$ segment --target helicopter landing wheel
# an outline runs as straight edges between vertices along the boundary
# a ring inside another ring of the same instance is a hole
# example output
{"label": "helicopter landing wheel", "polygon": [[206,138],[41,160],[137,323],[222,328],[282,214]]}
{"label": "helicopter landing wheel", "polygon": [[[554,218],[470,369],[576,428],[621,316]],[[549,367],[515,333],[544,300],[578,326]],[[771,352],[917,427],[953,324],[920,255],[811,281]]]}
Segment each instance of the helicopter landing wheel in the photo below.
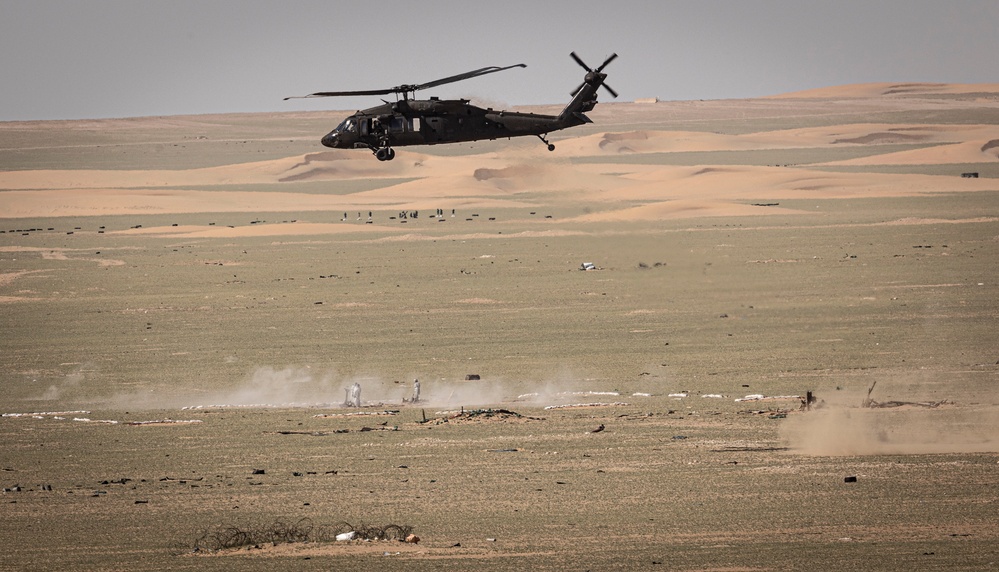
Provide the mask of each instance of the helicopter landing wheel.
{"label": "helicopter landing wheel", "polygon": [[383,148],[380,148],[375,151],[376,158],[380,161],[390,161],[395,158],[396,153],[395,153],[394,149],[387,147]]}
{"label": "helicopter landing wheel", "polygon": [[555,146],[548,141],[545,137],[544,135],[537,135],[537,136],[542,142],[546,144],[549,151],[554,151],[555,147]]}

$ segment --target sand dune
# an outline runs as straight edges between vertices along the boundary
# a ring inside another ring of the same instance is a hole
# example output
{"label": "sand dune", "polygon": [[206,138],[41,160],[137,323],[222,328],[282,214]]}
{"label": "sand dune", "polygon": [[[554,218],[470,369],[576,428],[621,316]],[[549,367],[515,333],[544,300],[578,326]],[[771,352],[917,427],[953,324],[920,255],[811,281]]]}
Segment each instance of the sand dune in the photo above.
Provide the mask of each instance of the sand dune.
{"label": "sand dune", "polygon": [[879,83],[852,84],[799,91],[771,96],[771,98],[864,98],[890,96],[928,96],[982,94],[989,94],[993,96],[999,93],[999,84],[954,84],[932,83],[900,83],[883,82]]}
{"label": "sand dune", "polygon": [[[580,222],[603,220],[644,220],[696,216],[740,216],[791,211],[753,207],[751,203],[786,199],[894,196],[995,189],[988,179],[963,179],[953,176],[824,172],[822,166],[916,165],[999,162],[999,127],[986,123],[865,123],[848,114],[851,122],[785,129],[738,133],[659,128],[610,130],[559,139],[556,154],[539,153],[536,146],[502,145],[489,152],[429,153],[418,147],[402,149],[396,160],[381,163],[363,151],[325,149],[271,160],[242,162],[206,168],[130,170],[90,169],[60,170],[17,170],[0,172],[0,210],[9,218],[226,212],[316,212],[421,210],[445,207],[467,210],[536,209],[541,205],[595,203],[602,211],[573,219]],[[846,86],[786,94],[782,98],[854,98],[883,104],[889,98],[898,109],[965,104],[953,98],[971,97],[981,105],[995,105],[999,84],[967,85],[881,83]],[[826,148],[834,160],[838,149],[868,147],[872,155],[785,168],[735,164],[680,166],[657,163],[654,156],[678,153],[749,152],[809,149],[812,155]],[[714,113],[741,114],[745,110],[728,102],[676,102],[672,104],[597,107],[611,125],[617,112],[630,123],[639,119],[672,118],[693,105],[700,121]],[[61,124],[66,129],[204,128],[213,118],[153,118]],[[254,233],[322,234],[344,231],[338,226],[290,224],[246,231]],[[314,183],[361,181],[358,190],[320,193]],[[232,229],[170,229],[162,232],[217,236],[231,234]],[[612,158],[612,162],[586,162],[586,158]],[[879,154],[877,145],[897,146]],[[908,143],[915,148],[897,150]]]}
{"label": "sand dune", "polygon": [[930,148],[911,150],[841,161],[830,162],[826,165],[913,165],[973,163],[994,162],[999,160],[999,138],[988,140],[975,140],[937,146]]}
{"label": "sand dune", "polygon": [[[857,196],[900,196],[931,192],[951,192],[993,189],[991,180],[921,175],[835,173],[799,168],[732,166],[629,167],[625,164],[613,164],[614,174],[599,173],[600,169],[579,169],[569,162],[505,162],[499,158],[470,157],[431,161],[424,167],[401,167],[396,174],[424,168],[430,172],[413,180],[345,195],[331,195],[310,193],[169,188],[132,188],[137,183],[132,172],[46,172],[24,186],[53,185],[47,188],[9,190],[0,194],[0,207],[9,217],[24,218],[40,217],[217,212],[265,212],[371,210],[413,210],[438,208],[442,203],[464,209],[528,208],[537,205],[536,194],[545,193],[552,200],[561,195],[573,200],[618,203],[671,200],[738,201],[803,198],[839,198]],[[998,148],[980,140],[829,163],[835,165],[956,163],[995,161]],[[194,179],[209,189],[213,180],[222,180],[228,185],[274,180],[307,164],[298,159],[245,165],[241,172],[234,166],[218,179],[205,176],[205,171],[137,175],[144,182],[159,175],[163,185],[171,187]],[[329,163],[349,163],[356,173],[369,168],[356,159],[335,159]],[[311,160],[309,169],[319,169],[324,161]],[[12,177],[4,177],[4,186],[13,187]],[[120,186],[98,186],[117,181]],[[687,213],[709,211],[687,209]],[[644,209],[646,215],[658,211]]]}
{"label": "sand dune", "polygon": [[753,216],[764,214],[793,214],[794,210],[771,207],[765,208],[746,204],[699,198],[668,201],[605,212],[588,214],[572,219],[577,222],[631,222],[657,220],[668,220],[685,218],[704,217]]}

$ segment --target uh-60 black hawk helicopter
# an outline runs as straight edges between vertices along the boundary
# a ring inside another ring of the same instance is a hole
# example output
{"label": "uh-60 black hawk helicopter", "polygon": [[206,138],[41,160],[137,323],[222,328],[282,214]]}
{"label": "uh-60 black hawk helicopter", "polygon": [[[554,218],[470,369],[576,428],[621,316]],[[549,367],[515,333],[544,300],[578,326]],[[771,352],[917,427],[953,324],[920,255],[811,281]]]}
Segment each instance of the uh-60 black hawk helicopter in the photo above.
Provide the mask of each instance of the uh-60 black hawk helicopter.
{"label": "uh-60 black hawk helicopter", "polygon": [[587,71],[583,82],[572,93],[573,98],[558,116],[485,109],[470,104],[468,100],[441,100],[435,97],[425,100],[410,99],[417,91],[518,67],[523,68],[525,64],[503,67],[491,66],[417,85],[402,85],[386,89],[313,93],[304,97],[371,96],[397,94],[397,101],[359,111],[347,118],[321,140],[323,146],[342,149],[369,148],[380,162],[395,158],[394,146],[429,145],[535,135],[553,152],[554,146],[545,137],[551,132],[592,122],[584,113],[593,109],[597,102],[597,90],[602,86],[615,98],[619,95],[604,82],[607,76],[602,70],[618,56],[612,53],[598,68],[590,69],[574,52],[569,55]]}

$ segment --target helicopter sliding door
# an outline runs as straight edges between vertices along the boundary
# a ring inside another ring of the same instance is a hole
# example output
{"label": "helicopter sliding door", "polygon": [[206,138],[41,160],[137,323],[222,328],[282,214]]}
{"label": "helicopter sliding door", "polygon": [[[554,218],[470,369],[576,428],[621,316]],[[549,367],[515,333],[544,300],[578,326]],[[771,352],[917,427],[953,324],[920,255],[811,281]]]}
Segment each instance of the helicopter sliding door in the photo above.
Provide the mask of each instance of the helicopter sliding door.
{"label": "helicopter sliding door", "polygon": [[450,126],[446,119],[439,116],[424,116],[426,126],[424,130],[424,138],[427,144],[446,142],[450,140]]}
{"label": "helicopter sliding door", "polygon": [[387,130],[389,137],[393,144],[402,145],[408,145],[421,144],[424,142],[420,127],[420,118],[409,118],[399,115],[394,115],[387,124]]}

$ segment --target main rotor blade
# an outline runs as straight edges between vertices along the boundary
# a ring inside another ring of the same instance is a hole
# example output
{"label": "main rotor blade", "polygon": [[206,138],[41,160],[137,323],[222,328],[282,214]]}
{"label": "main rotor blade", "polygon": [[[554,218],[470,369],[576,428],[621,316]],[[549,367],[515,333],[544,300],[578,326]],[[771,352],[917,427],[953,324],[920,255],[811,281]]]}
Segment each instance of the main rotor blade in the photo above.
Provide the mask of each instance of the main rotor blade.
{"label": "main rotor blade", "polygon": [[576,52],[571,52],[570,55],[579,65],[588,71],[593,71],[574,53]]}
{"label": "main rotor blade", "polygon": [[330,97],[347,96],[368,96],[385,95],[395,93],[404,95],[412,92],[472,78],[518,67],[526,69],[527,65],[523,63],[504,67],[492,66],[483,68],[417,85],[406,84],[384,89],[343,91],[319,92],[303,96],[293,96],[284,98],[284,100],[296,98]]}
{"label": "main rotor blade", "polygon": [[421,90],[446,84],[473,78],[488,74],[506,70],[518,67],[526,69],[527,65],[522,63],[504,67],[493,66],[487,67],[440,79],[414,86],[408,86],[413,91]]}
{"label": "main rotor blade", "polygon": [[293,96],[285,97],[284,100],[303,98],[326,97],[351,96],[362,96],[385,95],[392,93],[398,93],[397,88],[389,88],[391,89],[373,90],[345,91],[329,92],[319,92],[303,96]]}
{"label": "main rotor blade", "polygon": [[607,58],[595,71],[599,73],[606,66],[612,61],[618,57],[619,56],[615,53],[611,53],[613,54]]}

